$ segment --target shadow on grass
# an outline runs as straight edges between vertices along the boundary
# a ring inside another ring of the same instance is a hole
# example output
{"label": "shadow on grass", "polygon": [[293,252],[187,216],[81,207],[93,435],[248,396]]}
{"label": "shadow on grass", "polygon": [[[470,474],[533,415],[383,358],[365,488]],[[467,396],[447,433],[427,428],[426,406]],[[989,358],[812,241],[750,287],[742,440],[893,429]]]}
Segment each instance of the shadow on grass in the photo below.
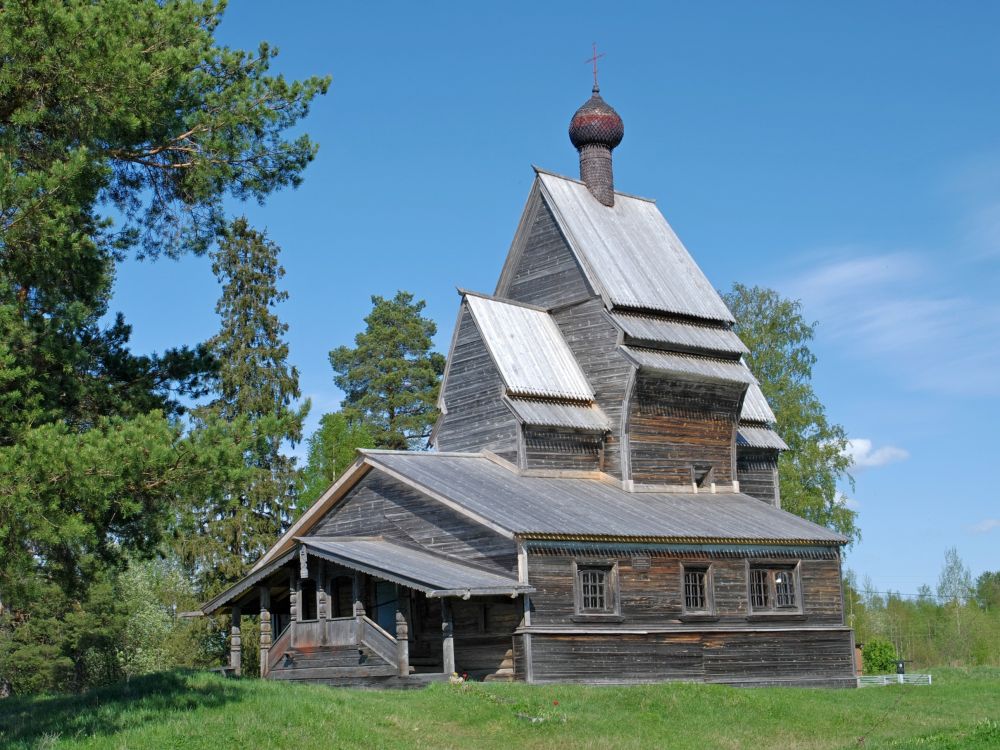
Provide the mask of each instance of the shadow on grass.
{"label": "shadow on grass", "polygon": [[90,691],[84,694],[47,697],[18,697],[0,701],[0,747],[32,747],[58,737],[65,738],[111,735],[127,729],[165,720],[171,715],[198,708],[215,707],[242,700],[244,694],[238,682],[195,672],[170,672],[150,675]]}

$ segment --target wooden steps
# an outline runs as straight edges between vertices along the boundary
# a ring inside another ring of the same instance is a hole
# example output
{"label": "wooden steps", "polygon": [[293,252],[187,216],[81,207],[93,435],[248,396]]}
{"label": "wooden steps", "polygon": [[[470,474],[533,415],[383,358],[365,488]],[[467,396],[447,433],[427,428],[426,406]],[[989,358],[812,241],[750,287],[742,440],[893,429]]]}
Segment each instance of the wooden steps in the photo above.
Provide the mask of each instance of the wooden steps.
{"label": "wooden steps", "polygon": [[267,679],[286,680],[327,681],[359,680],[397,676],[397,667],[364,646],[342,646],[323,649],[298,650],[288,649],[283,654],[277,655]]}

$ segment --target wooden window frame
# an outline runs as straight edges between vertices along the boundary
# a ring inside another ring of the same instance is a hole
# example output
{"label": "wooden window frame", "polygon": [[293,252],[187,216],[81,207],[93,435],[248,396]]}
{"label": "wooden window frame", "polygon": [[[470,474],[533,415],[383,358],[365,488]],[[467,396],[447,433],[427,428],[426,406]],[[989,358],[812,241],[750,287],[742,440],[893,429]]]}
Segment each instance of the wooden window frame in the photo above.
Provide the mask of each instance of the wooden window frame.
{"label": "wooden window frame", "polygon": [[[703,616],[712,616],[716,615],[714,595],[714,578],[713,567],[712,563],[694,562],[681,562],[680,569],[680,578],[682,613],[686,615]],[[689,608],[687,598],[687,572],[700,572],[704,574],[704,590],[705,606],[697,609]]]}
{"label": "wooden window frame", "polygon": [[[574,599],[574,613],[570,620],[577,622],[621,622],[625,619],[620,615],[620,599],[618,565],[617,560],[574,560],[572,568]],[[590,570],[599,570],[605,572],[604,585],[605,606],[602,610],[584,609],[583,604],[584,595],[581,574]]]}
{"label": "wooden window frame", "polygon": [[[749,616],[776,617],[803,617],[803,595],[800,570],[801,560],[793,563],[773,561],[748,561],[746,568],[747,600]],[[788,573],[793,589],[794,603],[790,605],[778,605],[779,591],[775,576],[781,573]],[[755,572],[764,574],[764,581],[768,601],[766,605],[755,604],[754,590],[755,586],[754,578]]]}

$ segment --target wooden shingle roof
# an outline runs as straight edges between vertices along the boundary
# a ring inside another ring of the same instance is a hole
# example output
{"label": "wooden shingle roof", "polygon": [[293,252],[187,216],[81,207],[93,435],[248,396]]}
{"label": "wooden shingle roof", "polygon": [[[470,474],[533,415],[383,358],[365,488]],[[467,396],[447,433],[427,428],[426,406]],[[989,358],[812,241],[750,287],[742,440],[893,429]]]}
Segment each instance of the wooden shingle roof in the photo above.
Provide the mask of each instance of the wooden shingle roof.
{"label": "wooden shingle roof", "polygon": [[384,451],[363,451],[366,458],[376,470],[382,466],[398,478],[510,534],[538,538],[633,538],[740,542],[844,545],[846,537],[742,493],[716,493],[627,492],[615,481],[583,478],[556,478],[522,475],[482,454],[427,453]]}
{"label": "wooden shingle roof", "polygon": [[546,311],[526,305],[502,301],[466,292],[465,302],[510,394],[514,395],[561,399],[589,402],[595,397],[592,388],[555,322]]}
{"label": "wooden shingle roof", "polygon": [[614,206],[605,206],[596,199],[582,182],[536,169],[543,194],[561,229],[594,288],[598,289],[609,307],[665,312],[727,323],[734,322],[731,313],[658,209],[653,201],[615,192]]}

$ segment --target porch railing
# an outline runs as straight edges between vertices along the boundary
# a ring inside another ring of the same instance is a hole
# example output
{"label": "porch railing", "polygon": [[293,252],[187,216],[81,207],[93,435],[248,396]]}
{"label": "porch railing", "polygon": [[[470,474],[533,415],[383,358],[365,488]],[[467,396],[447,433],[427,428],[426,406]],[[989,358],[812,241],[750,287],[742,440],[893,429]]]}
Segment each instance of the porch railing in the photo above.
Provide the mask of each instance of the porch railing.
{"label": "porch railing", "polygon": [[396,638],[391,635],[377,624],[366,616],[362,615],[357,618],[358,630],[358,640],[377,654],[392,666],[398,666],[398,643]]}
{"label": "porch railing", "polygon": [[291,644],[291,635],[292,629],[291,624],[289,622],[277,637],[273,639],[269,652],[268,668],[264,675],[266,677],[274,667],[277,659],[280,659],[289,648]]}
{"label": "porch railing", "polygon": [[398,640],[365,615],[324,620],[300,621],[291,623],[275,640],[271,652],[274,658],[280,658],[289,648],[297,650],[331,647],[364,645],[391,665],[398,666],[399,654]]}

